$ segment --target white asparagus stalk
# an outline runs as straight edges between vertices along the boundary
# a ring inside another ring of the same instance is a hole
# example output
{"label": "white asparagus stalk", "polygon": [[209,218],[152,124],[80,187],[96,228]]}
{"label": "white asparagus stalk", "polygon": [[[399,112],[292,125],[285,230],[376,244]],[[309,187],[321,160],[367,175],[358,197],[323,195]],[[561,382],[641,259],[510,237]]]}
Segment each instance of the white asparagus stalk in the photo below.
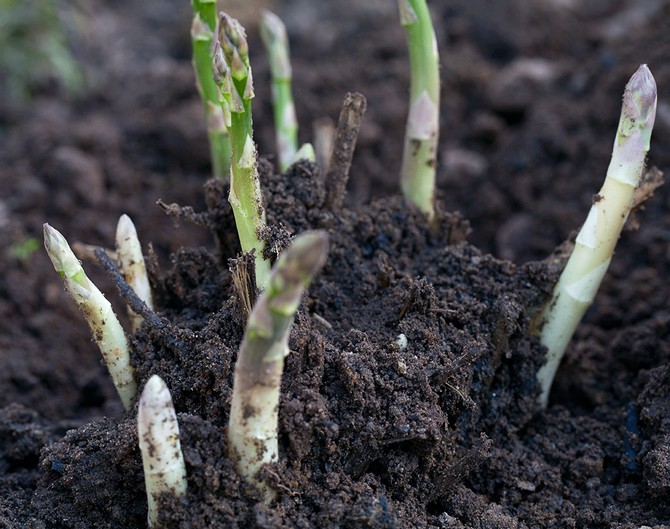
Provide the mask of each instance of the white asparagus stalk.
{"label": "white asparagus stalk", "polygon": [[275,491],[256,476],[263,465],[276,463],[278,459],[278,442],[277,435],[280,386],[285,356],[289,354],[288,343],[289,334],[302,294],[326,260],[328,240],[326,232],[306,232],[297,237],[281,255],[272,270],[267,288],[259,297],[249,317],[235,367],[234,382],[228,433],[230,458],[235,462],[238,472],[247,482],[256,486],[263,494],[267,503],[275,497]]}
{"label": "white asparagus stalk", "polygon": [[157,375],[153,375],[147,382],[141,395],[138,410],[138,435],[143,465],[148,506],[148,524],[150,528],[157,527],[158,515],[157,500],[160,494],[171,493],[179,496],[185,494],[187,487],[185,463],[181,449],[178,422],[170,393],[164,381]]}
{"label": "white asparagus stalk", "polygon": [[[116,232],[116,244],[117,254],[120,270],[128,284],[149,309],[153,310],[153,302],[151,290],[141,246],[134,224],[128,215],[123,214],[119,219]],[[133,332],[137,330],[143,322],[143,318],[128,307],[128,311]]]}
{"label": "white asparagus stalk", "polygon": [[564,352],[578,324],[593,300],[611,260],[615,246],[632,206],[634,192],[639,183],[643,171],[655,118],[657,94],[654,78],[646,65],[641,65],[625,87],[621,115],[611,160],[603,186],[594,199],[591,209],[576,239],[574,249],[554,289],[552,297],[545,307],[541,316],[540,341],[547,349],[546,362],[537,373],[541,389],[539,400],[542,407],[546,407],[552,382]]}
{"label": "white asparagus stalk", "polygon": [[45,248],[56,270],[64,280],[66,290],[82,311],[102,354],[104,362],[107,367],[125,409],[129,409],[137,390],[134,370],[130,362],[129,346],[125,333],[109,302],[95,285],[87,277],[80,262],[72,251],[63,235],[46,223],[43,227]]}

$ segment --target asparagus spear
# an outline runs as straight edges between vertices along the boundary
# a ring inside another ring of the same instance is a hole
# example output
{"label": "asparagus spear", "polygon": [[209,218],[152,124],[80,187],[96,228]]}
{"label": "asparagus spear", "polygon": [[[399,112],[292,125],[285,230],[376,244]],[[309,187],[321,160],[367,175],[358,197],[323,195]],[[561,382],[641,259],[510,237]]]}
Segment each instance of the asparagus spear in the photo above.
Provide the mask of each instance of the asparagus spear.
{"label": "asparagus spear", "polygon": [[253,138],[251,100],[254,96],[252,74],[249,62],[248,46],[244,29],[237,20],[221,12],[219,28],[219,41],[215,49],[212,65],[215,81],[219,89],[219,99],[227,126],[232,148],[231,177],[229,200],[233,211],[242,248],[246,252],[254,252],[255,262],[256,284],[261,291],[267,287],[270,270],[270,262],[262,256],[265,245],[259,234],[265,229],[265,217],[257,169],[257,156]]}
{"label": "asparagus spear", "polygon": [[178,423],[170,392],[162,379],[157,375],[153,375],[147,382],[141,395],[138,410],[138,436],[143,465],[148,506],[148,527],[156,528],[159,516],[157,498],[161,493],[172,493],[179,496],[185,494],[187,487],[185,463],[181,449]]}
{"label": "asparagus spear", "polygon": [[407,33],[411,73],[410,90],[410,106],[406,129],[401,175],[401,186],[404,196],[411,201],[432,220],[434,216],[434,196],[436,163],[439,129],[439,107],[440,101],[439,58],[436,40],[426,0],[398,0],[401,22]]}
{"label": "asparagus spear", "polygon": [[655,119],[657,96],[656,83],[647,65],[641,65],[625,87],[622,109],[611,160],[603,186],[595,197],[589,213],[576,239],[574,248],[554,288],[552,297],[543,310],[540,322],[540,341],[547,349],[546,362],[537,374],[541,389],[539,400],[542,407],[546,407],[553,379],[566,347],[583,315],[593,300],[611,260],[615,246],[631,208],[634,192],[640,181]]}
{"label": "asparagus spear", "polygon": [[288,249],[282,253],[272,270],[268,287],[259,297],[249,317],[235,368],[233,392],[228,432],[230,455],[244,479],[258,488],[269,502],[275,497],[275,491],[257,477],[257,473],[263,465],[276,463],[278,459],[277,425],[280,388],[284,359],[289,354],[288,341],[290,331],[302,294],[325,262],[327,253],[327,234],[323,232],[306,232],[296,238]]}
{"label": "asparagus spear", "polygon": [[[149,309],[153,310],[153,299],[141,246],[135,227],[130,217],[124,214],[119,219],[116,232],[116,242],[117,256],[122,274],[128,284]],[[142,324],[143,318],[128,307],[128,312],[131,322],[132,330],[136,331]]]}
{"label": "asparagus spear", "polygon": [[294,162],[295,156],[298,149],[298,126],[292,92],[292,70],[290,60],[288,39],[285,26],[278,16],[267,10],[263,10],[261,15],[260,34],[268,53],[272,79],[272,93],[277,146],[279,155],[279,164],[281,171],[286,170],[290,164]]}
{"label": "asparagus spear", "polygon": [[66,290],[82,311],[102,354],[105,363],[125,409],[129,409],[137,389],[134,370],[130,362],[129,348],[127,338],[109,302],[95,285],[87,277],[79,261],[74,254],[63,235],[48,224],[44,224],[44,242],[46,250],[56,270],[64,280]]}
{"label": "asparagus spear", "polygon": [[218,95],[211,68],[214,36],[216,29],[216,0],[192,0],[192,6],[194,14],[191,27],[192,53],[192,60],[196,78],[196,84],[204,105],[214,177],[224,180],[228,178],[230,167],[231,149],[222,111],[218,101]]}

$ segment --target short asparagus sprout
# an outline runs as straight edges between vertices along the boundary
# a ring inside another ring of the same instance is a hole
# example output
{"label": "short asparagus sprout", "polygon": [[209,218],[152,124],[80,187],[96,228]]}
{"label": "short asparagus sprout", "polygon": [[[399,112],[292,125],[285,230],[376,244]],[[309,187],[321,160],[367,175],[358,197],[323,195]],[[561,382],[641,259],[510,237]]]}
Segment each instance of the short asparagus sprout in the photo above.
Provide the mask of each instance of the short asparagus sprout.
{"label": "short asparagus sprout", "polygon": [[540,341],[548,349],[546,362],[537,373],[541,389],[539,400],[542,407],[546,407],[552,382],[567,345],[584,313],[593,300],[611,260],[616,243],[631,209],[634,193],[642,174],[655,119],[657,94],[654,78],[646,65],[641,65],[625,87],[621,115],[613,149],[612,157],[603,186],[595,197],[589,213],[576,239],[574,248],[554,288],[552,297],[543,310],[540,322]]}
{"label": "short asparagus sprout", "polygon": [[211,65],[212,63],[213,45],[217,19],[216,12],[216,0],[192,0],[193,16],[191,29],[192,51],[192,60],[196,78],[196,84],[204,105],[211,156],[213,173],[215,178],[224,180],[228,179],[230,168],[231,148],[223,113],[218,100],[217,88],[213,78]]}
{"label": "short asparagus sprout", "polygon": [[439,54],[429,11],[425,0],[398,0],[401,22],[407,32],[411,75],[409,112],[406,128],[401,175],[401,186],[404,196],[413,203],[432,220],[434,215],[435,176],[439,130],[440,81],[439,76]]}
{"label": "short asparagus sprout", "polygon": [[263,10],[261,15],[260,34],[268,53],[272,80],[272,93],[277,146],[281,171],[286,170],[291,163],[300,158],[296,158],[296,152],[298,148],[298,126],[292,92],[292,70],[290,60],[289,44],[285,26],[279,17],[270,11]]}
{"label": "short asparagus sprout", "polygon": [[157,499],[162,493],[170,493],[180,496],[185,494],[187,487],[185,463],[181,449],[178,422],[170,393],[164,381],[157,375],[153,375],[147,382],[139,400],[138,415],[138,436],[144,471],[148,508],[148,527],[153,528],[158,527],[157,523],[159,518]]}
{"label": "short asparagus sprout", "polygon": [[270,262],[263,256],[265,244],[260,235],[265,229],[265,213],[263,207],[257,168],[257,154],[253,139],[251,101],[254,96],[253,83],[245,31],[238,21],[221,12],[219,27],[219,41],[215,47],[212,65],[215,81],[219,90],[219,100],[227,126],[232,148],[231,177],[229,200],[233,211],[242,250],[246,252],[254,252],[255,262],[256,284],[259,289],[264,290],[268,282],[270,270]]}
{"label": "short asparagus sprout", "polygon": [[275,498],[275,492],[269,485],[258,478],[257,474],[263,465],[276,463],[278,459],[278,445],[277,434],[280,387],[284,359],[289,353],[288,340],[291,327],[303,293],[326,261],[328,240],[326,232],[316,231],[300,234],[281,255],[272,270],[268,287],[259,297],[249,317],[235,368],[234,383],[228,433],[230,455],[242,477],[261,491],[268,502]]}
{"label": "short asparagus sprout", "polygon": [[312,162],[316,162],[316,154],[313,145],[310,143],[304,143],[296,152],[293,159],[290,163],[295,163],[301,160],[306,160]]}
{"label": "short asparagus sprout", "polygon": [[[116,241],[117,257],[120,269],[126,281],[148,308],[153,310],[153,299],[141,246],[134,224],[128,215],[123,214],[119,219],[116,232]],[[133,331],[137,330],[143,322],[143,318],[128,307],[128,313],[130,318]]]}
{"label": "short asparagus sprout", "polygon": [[56,270],[64,280],[66,290],[82,311],[102,354],[105,363],[125,409],[129,409],[137,390],[137,386],[134,370],[130,362],[128,341],[118,319],[114,313],[110,303],[86,275],[79,261],[74,254],[63,235],[48,224],[44,224],[44,242],[46,250]]}

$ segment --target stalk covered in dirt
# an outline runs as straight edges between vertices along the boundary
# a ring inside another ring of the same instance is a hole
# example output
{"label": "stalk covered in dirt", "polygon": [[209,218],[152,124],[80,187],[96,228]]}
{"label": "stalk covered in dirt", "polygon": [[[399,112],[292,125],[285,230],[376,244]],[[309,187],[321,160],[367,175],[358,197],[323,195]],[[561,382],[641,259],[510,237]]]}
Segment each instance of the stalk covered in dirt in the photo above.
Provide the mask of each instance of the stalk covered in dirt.
{"label": "stalk covered in dirt", "polygon": [[256,284],[261,291],[267,287],[270,270],[270,263],[263,255],[265,244],[260,235],[265,228],[265,213],[263,207],[257,168],[257,155],[253,137],[251,101],[254,96],[252,73],[249,62],[248,45],[244,29],[237,20],[221,12],[219,27],[219,41],[215,47],[212,65],[215,81],[219,90],[219,100],[227,126],[232,148],[231,177],[229,199],[234,215],[242,249],[246,252],[254,252],[255,262]]}
{"label": "stalk covered in dirt", "polygon": [[[128,215],[123,214],[120,218],[117,225],[115,241],[120,270],[129,286],[133,289],[139,298],[146,304],[149,309],[153,310],[153,303],[152,294],[142,250],[134,224]],[[133,331],[137,330],[145,320],[128,307],[128,311]]]}
{"label": "stalk covered in dirt", "polygon": [[276,138],[280,168],[282,172],[294,161],[298,147],[298,126],[292,92],[292,70],[290,60],[289,44],[285,26],[279,17],[270,11],[263,10],[261,15],[260,34],[267,50],[272,78],[272,93]]}
{"label": "stalk covered in dirt", "polygon": [[440,85],[439,72],[439,53],[428,7],[425,0],[398,0],[401,22],[407,32],[410,66],[410,94],[409,111],[406,128],[401,174],[401,186],[404,196],[415,204],[432,220],[434,216],[435,179],[439,130]]}
{"label": "stalk covered in dirt", "polygon": [[130,362],[128,341],[121,325],[112,308],[110,303],[86,275],[79,261],[72,251],[64,236],[48,224],[44,224],[44,245],[55,269],[63,278],[66,290],[82,311],[102,354],[105,363],[125,409],[128,410],[136,393],[137,387],[134,370]]}
{"label": "stalk covered in dirt", "polygon": [[256,476],[263,465],[276,463],[278,459],[277,425],[280,388],[284,359],[289,353],[288,340],[291,327],[303,293],[326,261],[328,240],[326,232],[316,231],[301,233],[281,255],[272,270],[268,287],[259,297],[249,317],[235,367],[234,384],[228,432],[230,455],[244,479],[258,488],[269,502],[274,498],[276,492]]}
{"label": "stalk covered in dirt", "polygon": [[157,375],[153,375],[147,382],[139,400],[138,415],[138,436],[144,471],[148,508],[148,527],[156,528],[159,517],[157,499],[160,494],[171,493],[179,496],[185,494],[187,487],[185,463],[181,449],[178,422],[170,393],[164,381]]}
{"label": "stalk covered in dirt", "polygon": [[218,100],[217,88],[213,76],[211,66],[212,62],[213,46],[217,18],[216,11],[216,0],[192,0],[193,16],[191,29],[192,51],[192,61],[196,77],[196,84],[204,105],[213,172],[215,178],[224,180],[228,178],[230,169],[231,148],[223,113]]}
{"label": "stalk covered in dirt", "polygon": [[657,93],[655,81],[647,65],[642,65],[631,78],[625,89],[621,114],[611,160],[603,186],[594,198],[590,211],[576,239],[574,248],[554,288],[552,297],[546,305],[541,316],[540,341],[547,349],[547,360],[538,373],[538,380],[541,386],[540,405],[546,407],[553,379],[566,347],[583,315],[592,302],[609,265],[618,239],[631,209],[635,190],[641,178],[655,120]]}

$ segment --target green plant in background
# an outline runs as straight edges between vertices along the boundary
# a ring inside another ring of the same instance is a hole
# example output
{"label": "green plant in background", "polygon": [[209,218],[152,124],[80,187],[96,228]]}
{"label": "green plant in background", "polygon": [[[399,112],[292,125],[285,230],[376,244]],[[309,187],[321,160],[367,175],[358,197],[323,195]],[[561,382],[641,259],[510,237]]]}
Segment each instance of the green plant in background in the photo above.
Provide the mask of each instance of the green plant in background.
{"label": "green plant in background", "polygon": [[24,100],[30,97],[36,84],[42,83],[51,78],[56,78],[69,93],[77,93],[84,87],[84,77],[70,50],[56,0],[0,0],[0,86],[5,98],[16,100]]}
{"label": "green plant in background", "polygon": [[212,65],[215,81],[219,89],[219,100],[228,129],[232,150],[229,202],[232,208],[241,245],[243,251],[253,253],[255,260],[255,278],[257,287],[262,290],[266,288],[269,279],[270,261],[263,256],[265,243],[261,237],[266,225],[257,167],[257,155],[253,135],[251,100],[254,96],[253,81],[245,30],[237,20],[221,12],[219,23],[219,39],[215,48]]}
{"label": "green plant in background", "polygon": [[554,288],[552,296],[541,314],[539,335],[541,342],[547,349],[546,362],[537,374],[541,388],[540,401],[541,407],[546,407],[553,379],[568,343],[585,312],[592,302],[611,261],[615,246],[631,209],[635,190],[639,184],[648,150],[656,113],[657,91],[654,79],[646,65],[641,65],[625,87],[622,109],[611,160],[603,186],[595,197],[589,213],[576,239],[574,248]]}
{"label": "green plant in background", "polygon": [[216,11],[216,0],[192,0],[193,17],[191,29],[192,51],[192,61],[196,76],[196,83],[199,93],[204,105],[213,172],[214,178],[228,180],[230,169],[231,148],[226,125],[218,97],[217,88],[212,73],[213,42],[216,31],[217,16]]}
{"label": "green plant in background", "polygon": [[292,69],[290,60],[289,45],[286,29],[280,18],[270,11],[263,10],[260,23],[260,34],[267,50],[272,80],[272,92],[275,128],[280,170],[284,172],[295,159],[298,148],[298,125],[292,91]]}
{"label": "green plant in background", "polygon": [[11,255],[12,255],[17,259],[25,263],[29,260],[40,245],[39,240],[33,237],[28,237],[11,245],[9,249]]}
{"label": "green plant in background", "polygon": [[314,231],[300,234],[281,255],[273,267],[267,288],[259,297],[249,317],[235,367],[234,381],[228,432],[230,456],[242,477],[260,490],[268,502],[274,498],[276,492],[256,476],[264,464],[275,464],[278,460],[278,438],[277,434],[280,387],[284,359],[289,353],[288,340],[291,327],[303,293],[314,277],[325,263],[328,249],[328,238],[326,232]]}
{"label": "green plant in background", "polygon": [[438,49],[429,11],[425,0],[398,0],[401,22],[407,33],[410,67],[410,94],[409,111],[406,128],[401,174],[401,186],[404,196],[416,205],[432,221],[434,216],[435,181],[439,128],[440,86]]}
{"label": "green plant in background", "polygon": [[179,429],[177,418],[171,395],[164,381],[157,375],[153,375],[146,383],[139,400],[137,421],[139,444],[142,458],[148,507],[147,519],[149,528],[158,528],[159,510],[158,497],[162,494],[170,493],[178,496],[185,495],[187,487],[185,462],[181,448]]}
{"label": "green plant in background", "polygon": [[81,309],[102,354],[104,362],[107,367],[125,409],[129,409],[137,390],[137,385],[134,369],[130,363],[130,358],[128,341],[122,327],[109,302],[85,274],[80,262],[72,251],[64,236],[48,224],[44,224],[44,242],[47,253],[55,269],[63,279],[67,292]]}

